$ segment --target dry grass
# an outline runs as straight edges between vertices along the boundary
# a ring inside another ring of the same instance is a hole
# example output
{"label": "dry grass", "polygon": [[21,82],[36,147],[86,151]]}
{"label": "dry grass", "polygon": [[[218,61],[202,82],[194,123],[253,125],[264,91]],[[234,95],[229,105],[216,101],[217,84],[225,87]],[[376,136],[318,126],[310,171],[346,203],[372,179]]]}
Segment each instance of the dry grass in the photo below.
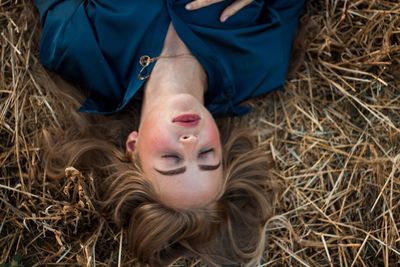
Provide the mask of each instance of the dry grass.
{"label": "dry grass", "polygon": [[[308,46],[304,64],[298,73],[287,84],[285,92],[279,92],[251,102],[255,110],[248,120],[258,131],[261,143],[270,146],[277,167],[275,173],[286,187],[280,198],[276,216],[269,222],[267,233],[271,239],[266,251],[265,266],[397,266],[400,261],[400,25],[400,3],[396,0],[314,0],[308,7],[310,26],[307,35]],[[41,85],[38,80],[44,73],[38,61],[38,18],[30,0],[0,0],[0,264],[16,263],[27,266],[49,265],[130,266],[135,264],[124,252],[123,234],[95,212],[90,199],[93,193],[93,183],[72,169],[67,170],[66,178],[58,183],[47,181],[41,165],[39,141],[42,129],[50,125],[57,125],[57,110],[61,110],[63,104],[48,89],[52,84]],[[176,266],[192,265],[181,263]]]}

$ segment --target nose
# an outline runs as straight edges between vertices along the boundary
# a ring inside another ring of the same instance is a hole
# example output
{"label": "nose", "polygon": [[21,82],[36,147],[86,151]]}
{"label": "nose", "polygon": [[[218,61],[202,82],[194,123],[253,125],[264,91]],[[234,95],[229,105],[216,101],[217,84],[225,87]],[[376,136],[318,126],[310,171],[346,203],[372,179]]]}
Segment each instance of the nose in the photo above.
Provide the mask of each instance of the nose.
{"label": "nose", "polygon": [[186,134],[188,135],[182,135],[180,138],[180,142],[187,145],[192,145],[196,144],[198,140],[198,136],[196,135],[190,134]]}

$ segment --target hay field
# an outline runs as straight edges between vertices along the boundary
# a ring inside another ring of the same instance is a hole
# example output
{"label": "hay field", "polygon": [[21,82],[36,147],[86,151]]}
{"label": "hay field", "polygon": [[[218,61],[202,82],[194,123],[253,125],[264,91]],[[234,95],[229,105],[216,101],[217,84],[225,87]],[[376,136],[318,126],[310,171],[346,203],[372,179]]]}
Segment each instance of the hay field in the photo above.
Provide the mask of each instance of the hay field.
{"label": "hay field", "polygon": [[[255,110],[246,120],[257,130],[260,142],[270,150],[276,165],[274,172],[285,188],[277,201],[276,215],[269,223],[266,232],[270,239],[266,249],[264,266],[400,266],[400,1],[393,0],[311,0],[307,8],[306,54],[300,70],[288,80],[285,91],[277,92],[251,102]],[[92,181],[69,169],[65,179],[57,182],[48,180],[42,168],[40,143],[42,128],[56,127],[58,123],[57,114],[63,111],[63,102],[52,93],[54,82],[42,83],[46,74],[38,61],[38,45],[40,30],[38,15],[30,0],[0,0],[0,266],[135,266],[135,261],[125,253],[124,234],[95,212],[89,197],[93,194]],[[176,266],[203,266],[197,262],[178,262]]]}

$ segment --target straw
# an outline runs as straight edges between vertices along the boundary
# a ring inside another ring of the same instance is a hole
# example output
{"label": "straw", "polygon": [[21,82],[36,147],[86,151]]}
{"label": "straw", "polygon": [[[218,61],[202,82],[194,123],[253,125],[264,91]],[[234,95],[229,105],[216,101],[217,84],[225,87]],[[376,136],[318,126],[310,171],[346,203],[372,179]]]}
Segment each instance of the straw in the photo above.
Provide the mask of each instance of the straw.
{"label": "straw", "polygon": [[[256,132],[261,145],[269,150],[275,163],[274,174],[285,187],[276,204],[275,215],[269,222],[266,229],[268,241],[262,266],[396,266],[400,261],[400,12],[400,2],[387,0],[336,0],[316,1],[310,0],[304,20],[308,25],[304,42],[306,49],[304,61],[299,70],[289,78],[284,89],[248,102],[255,111],[244,118]],[[40,26],[32,1],[4,1],[0,2],[0,264],[18,264],[26,266],[60,265],[69,266],[139,266],[126,250],[126,235],[96,212],[91,201],[95,193],[92,179],[83,175],[79,170],[67,169],[64,179],[53,181],[47,178],[41,159],[42,152],[40,144],[43,129],[59,126],[58,116],[66,109],[52,88],[58,85],[49,79],[43,82],[48,75],[39,63],[39,48]],[[176,261],[173,266],[205,266],[199,261]]]}

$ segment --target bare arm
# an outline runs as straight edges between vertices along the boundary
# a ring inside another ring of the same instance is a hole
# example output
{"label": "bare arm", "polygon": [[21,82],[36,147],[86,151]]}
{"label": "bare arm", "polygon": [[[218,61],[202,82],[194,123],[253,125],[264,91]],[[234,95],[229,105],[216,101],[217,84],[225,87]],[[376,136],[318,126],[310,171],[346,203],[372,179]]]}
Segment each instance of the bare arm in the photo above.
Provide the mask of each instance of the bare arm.
{"label": "bare arm", "polygon": [[[254,0],[236,0],[224,10],[220,17],[221,22],[225,22],[228,18],[232,16],[240,10],[251,3]],[[191,10],[196,10],[213,4],[221,2],[226,0],[195,0],[186,5],[186,9]]]}

